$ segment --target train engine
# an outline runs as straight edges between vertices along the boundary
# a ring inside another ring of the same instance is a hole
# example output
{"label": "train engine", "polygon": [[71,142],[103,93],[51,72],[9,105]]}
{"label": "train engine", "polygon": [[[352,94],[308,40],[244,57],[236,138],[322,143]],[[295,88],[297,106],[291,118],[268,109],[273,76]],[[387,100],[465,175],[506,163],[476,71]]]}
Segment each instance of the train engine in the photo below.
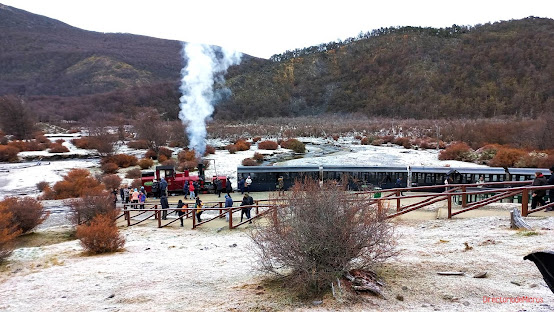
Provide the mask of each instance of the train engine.
{"label": "train engine", "polygon": [[227,181],[227,177],[223,176],[215,176],[210,180],[206,179],[204,173],[203,164],[198,164],[198,175],[191,175],[188,170],[181,172],[177,172],[174,166],[168,165],[156,166],[155,171],[148,171],[142,172],[141,183],[149,197],[150,196],[154,196],[158,197],[159,187],[159,183],[163,177],[167,182],[167,190],[169,194],[183,193],[186,182],[191,183],[198,183],[201,193],[215,192],[214,187],[217,180],[221,181],[223,188],[225,188]]}

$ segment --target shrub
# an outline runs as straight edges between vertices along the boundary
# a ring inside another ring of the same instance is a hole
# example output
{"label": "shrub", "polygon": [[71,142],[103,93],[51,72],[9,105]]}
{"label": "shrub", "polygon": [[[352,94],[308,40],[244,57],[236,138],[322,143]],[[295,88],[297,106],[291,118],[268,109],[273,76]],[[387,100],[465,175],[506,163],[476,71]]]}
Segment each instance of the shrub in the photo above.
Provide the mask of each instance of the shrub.
{"label": "shrub", "polygon": [[459,143],[454,143],[450,145],[445,149],[440,152],[438,158],[440,160],[450,160],[467,161],[471,161],[475,158],[472,155],[472,150],[470,146],[463,142],[457,142]]}
{"label": "shrub", "polygon": [[258,164],[259,163],[255,160],[251,158],[246,158],[242,160],[242,165],[245,166],[257,166]]}
{"label": "shrub", "polygon": [[118,189],[120,187],[122,180],[118,175],[114,174],[107,174],[102,177],[102,183],[106,186],[104,187],[108,190]]}
{"label": "shrub", "polygon": [[11,146],[0,145],[0,161],[5,162],[16,162],[19,160],[17,154],[19,153],[19,149],[15,147]]}
{"label": "shrub", "polygon": [[[50,188],[45,189],[45,198],[62,199],[80,197],[86,194],[92,194],[101,193],[104,189],[100,182],[92,177],[90,175],[89,171],[85,169],[73,169],[65,176],[64,176],[62,181],[57,182],[51,190],[47,192]],[[53,192],[52,194],[48,193]]]}
{"label": "shrub", "polygon": [[153,160],[147,158],[143,158],[138,161],[138,165],[139,165],[141,169],[146,169],[151,168],[154,164]]}
{"label": "shrub", "polygon": [[139,178],[135,179],[134,178],[130,185],[130,187],[134,189],[135,188],[139,189],[142,185],[142,180]]}
{"label": "shrub", "polygon": [[49,183],[45,181],[41,181],[36,184],[36,186],[39,192],[43,192],[48,186],[49,188]]}
{"label": "shrub", "polygon": [[17,236],[21,234],[21,230],[17,229],[17,226],[14,226],[12,222],[12,213],[5,208],[0,208],[0,263],[8,257],[12,253],[14,245],[14,240]]}
{"label": "shrub", "polygon": [[288,149],[290,149],[297,153],[305,153],[305,144],[296,139],[289,139],[285,141],[284,140],[281,144],[281,147]]}
{"label": "shrub", "polygon": [[158,158],[158,162],[161,163],[162,163],[168,160],[168,158],[164,155],[159,155]]}
{"label": "shrub", "polygon": [[144,158],[149,159],[151,159],[156,160],[157,158],[157,154],[156,152],[152,150],[149,150],[145,153]]}
{"label": "shrub", "polygon": [[53,143],[50,145],[50,149],[49,152],[52,153],[64,153],[69,152],[69,149],[61,144],[57,143]]}
{"label": "shrub", "polygon": [[365,137],[361,139],[360,144],[363,145],[367,145],[371,144],[372,141],[369,141],[371,140],[367,137]]}
{"label": "shrub", "polygon": [[521,157],[525,156],[525,152],[521,150],[513,148],[509,148],[503,147],[505,148],[500,148],[490,162],[491,166],[503,167],[505,168],[510,167],[514,167],[515,163],[517,163]]}
{"label": "shrub", "polygon": [[117,216],[118,212],[114,204],[113,195],[106,191],[102,191],[96,194],[92,194],[84,195],[83,197],[71,200],[68,203],[70,207],[70,213],[69,218],[72,223],[76,225],[89,223],[98,215],[108,215],[114,218]]}
{"label": "shrub", "polygon": [[363,137],[360,135],[356,135],[354,138],[357,140],[362,140]]}
{"label": "shrub", "polygon": [[262,138],[258,136],[256,137],[255,137],[252,139],[253,143],[257,143],[257,142],[261,141]]}
{"label": "shrub", "polygon": [[262,141],[258,143],[258,149],[270,150],[274,150],[278,149],[279,145],[278,146],[277,142],[269,140],[265,140],[267,141]]}
{"label": "shrub", "polygon": [[52,153],[64,153],[69,152],[69,149],[61,144],[57,143],[53,143],[50,145],[50,149],[49,152]]}
{"label": "shrub", "polygon": [[58,139],[54,142],[57,144],[61,144],[60,145],[64,143],[66,141],[62,139]]}
{"label": "shrub", "polygon": [[250,149],[250,143],[249,143],[244,140],[239,140],[234,144],[238,151],[245,151]]}
{"label": "shrub", "polygon": [[22,233],[26,233],[32,230],[37,226],[44,222],[44,220],[48,217],[49,213],[44,208],[40,202],[33,198],[29,197],[18,198],[14,197],[8,197],[1,201],[0,202],[0,210],[6,210],[11,212],[12,218],[11,224],[16,226]]}
{"label": "shrub", "polygon": [[179,162],[192,161],[197,162],[197,159],[196,154],[194,150],[184,150],[186,151],[181,151],[178,155],[178,160]]}
{"label": "shrub", "polygon": [[394,144],[402,146],[407,149],[411,148],[412,146],[411,141],[410,143],[410,138],[406,137],[397,137],[391,142]]}
{"label": "shrub", "polygon": [[332,282],[355,266],[360,269],[373,269],[376,264],[394,255],[395,237],[392,226],[386,222],[384,209],[370,209],[365,202],[356,200],[355,196],[346,192],[334,183],[325,183],[320,187],[318,182],[313,180],[298,181],[285,196],[282,204],[268,219],[268,224],[259,227],[250,235],[258,253],[261,269],[266,272],[281,275],[286,269],[288,284],[304,295],[318,295],[329,289]]}
{"label": "shrub", "polygon": [[259,163],[263,162],[264,160],[264,155],[260,153],[256,153],[258,152],[254,153],[253,159]]}
{"label": "shrub", "polygon": [[133,179],[137,178],[141,178],[142,174],[140,169],[136,168],[134,168],[132,169],[127,171],[125,175],[125,178]]}
{"label": "shrub", "polygon": [[371,145],[375,146],[379,146],[385,143],[384,142],[382,139],[376,139],[372,141],[371,144]]}
{"label": "shrub", "polygon": [[332,139],[335,141],[339,141],[337,140],[341,137],[338,135],[334,134],[333,136],[332,134]]}
{"label": "shrub", "polygon": [[110,252],[114,252],[123,247],[125,243],[125,239],[119,232],[119,230],[114,221],[113,217],[108,215],[98,215],[88,224],[81,225],[77,227],[76,236],[80,241],[80,243],[86,251],[95,254]]}
{"label": "shrub", "polygon": [[131,141],[126,145],[130,148],[135,149],[147,149],[149,148],[147,140],[137,140],[133,141]]}
{"label": "shrub", "polygon": [[164,156],[168,159],[172,158],[172,154],[173,154],[172,150],[169,149],[164,147],[160,147],[162,148],[159,148],[158,153],[159,156]]}
{"label": "shrub", "polygon": [[215,147],[214,147],[210,145],[206,145],[205,156],[211,154],[215,154],[216,150]]}
{"label": "shrub", "polygon": [[177,169],[180,171],[186,171],[184,170],[192,171],[196,168],[197,164],[197,162],[195,161],[186,161],[179,163],[179,164]]}
{"label": "shrub", "polygon": [[514,163],[515,167],[526,168],[538,168],[541,163],[548,157],[548,154],[544,153],[540,153],[535,151],[532,152],[523,154],[515,164]]}
{"label": "shrub", "polygon": [[138,161],[138,160],[135,156],[131,155],[123,154],[115,154],[117,155],[106,156],[102,158],[101,163],[101,164],[112,163],[116,164],[118,167],[122,168],[126,168],[132,166],[136,166]]}
{"label": "shrub", "polygon": [[101,166],[102,171],[106,174],[112,174],[117,173],[117,172],[119,168],[116,163],[107,163]]}
{"label": "shrub", "polygon": [[382,139],[384,144],[393,142],[394,138],[394,136],[390,135],[385,135],[387,136],[382,136],[381,139]]}
{"label": "shrub", "polygon": [[27,151],[27,145],[25,141],[16,140],[14,141],[10,141],[7,145],[18,149],[19,152],[23,151]]}
{"label": "shrub", "polygon": [[82,138],[80,138],[71,140],[71,143],[77,147],[77,148],[84,149],[94,149],[94,147],[92,146],[90,138],[86,137]]}
{"label": "shrub", "polygon": [[176,167],[177,165],[177,163],[175,159],[168,159],[160,163],[163,165],[166,166],[171,166]]}
{"label": "shrub", "polygon": [[232,144],[228,145],[224,148],[231,154],[235,154],[236,153],[238,149],[237,149],[236,145]]}

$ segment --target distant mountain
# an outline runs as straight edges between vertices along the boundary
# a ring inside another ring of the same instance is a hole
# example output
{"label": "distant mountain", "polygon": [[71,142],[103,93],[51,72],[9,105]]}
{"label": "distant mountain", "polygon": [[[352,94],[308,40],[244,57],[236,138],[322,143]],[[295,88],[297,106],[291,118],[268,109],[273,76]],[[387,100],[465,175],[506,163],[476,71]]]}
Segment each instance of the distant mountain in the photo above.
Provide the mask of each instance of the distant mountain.
{"label": "distant mountain", "polygon": [[[269,116],[317,115],[327,113],[346,113],[404,118],[452,118],[510,116],[537,117],[554,108],[554,19],[530,18],[466,27],[455,26],[443,29],[411,27],[383,28],[340,42],[335,42],[284,52],[267,60],[244,56],[241,64],[230,68],[226,80],[233,95],[216,106],[215,118],[245,119]],[[179,96],[178,86],[180,70],[183,66],[180,42],[127,34],[107,34],[82,30],[57,21],[0,4],[0,95],[14,94],[23,96],[41,121],[104,119],[108,117],[133,117],[142,107],[155,106],[166,118],[177,119]]]}
{"label": "distant mountain", "polygon": [[146,85],[166,81],[178,81],[179,72],[183,64],[180,54],[181,44],[177,41],[166,40],[127,34],[107,34],[82,30],[49,18],[6,6],[0,4],[0,81],[0,94],[16,93],[22,95],[49,95],[72,96],[100,93],[126,87]]}

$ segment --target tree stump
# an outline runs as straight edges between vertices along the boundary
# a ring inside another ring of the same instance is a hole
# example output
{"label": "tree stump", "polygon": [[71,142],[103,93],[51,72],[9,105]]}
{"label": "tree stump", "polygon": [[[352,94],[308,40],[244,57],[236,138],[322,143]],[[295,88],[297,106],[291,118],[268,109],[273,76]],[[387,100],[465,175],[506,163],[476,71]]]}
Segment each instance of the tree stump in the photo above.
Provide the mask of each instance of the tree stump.
{"label": "tree stump", "polygon": [[518,208],[511,210],[510,216],[511,218],[511,223],[510,228],[513,229],[525,229],[530,230],[531,228],[524,220],[521,215]]}

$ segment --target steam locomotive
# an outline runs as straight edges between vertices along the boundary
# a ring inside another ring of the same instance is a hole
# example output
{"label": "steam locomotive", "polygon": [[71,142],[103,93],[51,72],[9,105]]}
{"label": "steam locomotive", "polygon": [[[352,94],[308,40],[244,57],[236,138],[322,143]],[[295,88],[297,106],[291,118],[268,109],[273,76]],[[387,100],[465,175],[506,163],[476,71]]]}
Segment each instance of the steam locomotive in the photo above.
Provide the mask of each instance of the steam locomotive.
{"label": "steam locomotive", "polygon": [[214,176],[210,179],[206,179],[204,173],[204,164],[198,164],[198,175],[191,175],[189,171],[177,172],[174,166],[156,166],[155,171],[148,171],[142,172],[141,183],[147,193],[148,196],[158,196],[159,190],[159,183],[163,177],[168,183],[167,190],[169,194],[183,193],[186,182],[192,183],[196,182],[200,187],[200,192],[203,193],[215,192],[214,186],[216,185],[216,180],[220,181],[223,189],[225,189],[227,181],[227,176]]}

